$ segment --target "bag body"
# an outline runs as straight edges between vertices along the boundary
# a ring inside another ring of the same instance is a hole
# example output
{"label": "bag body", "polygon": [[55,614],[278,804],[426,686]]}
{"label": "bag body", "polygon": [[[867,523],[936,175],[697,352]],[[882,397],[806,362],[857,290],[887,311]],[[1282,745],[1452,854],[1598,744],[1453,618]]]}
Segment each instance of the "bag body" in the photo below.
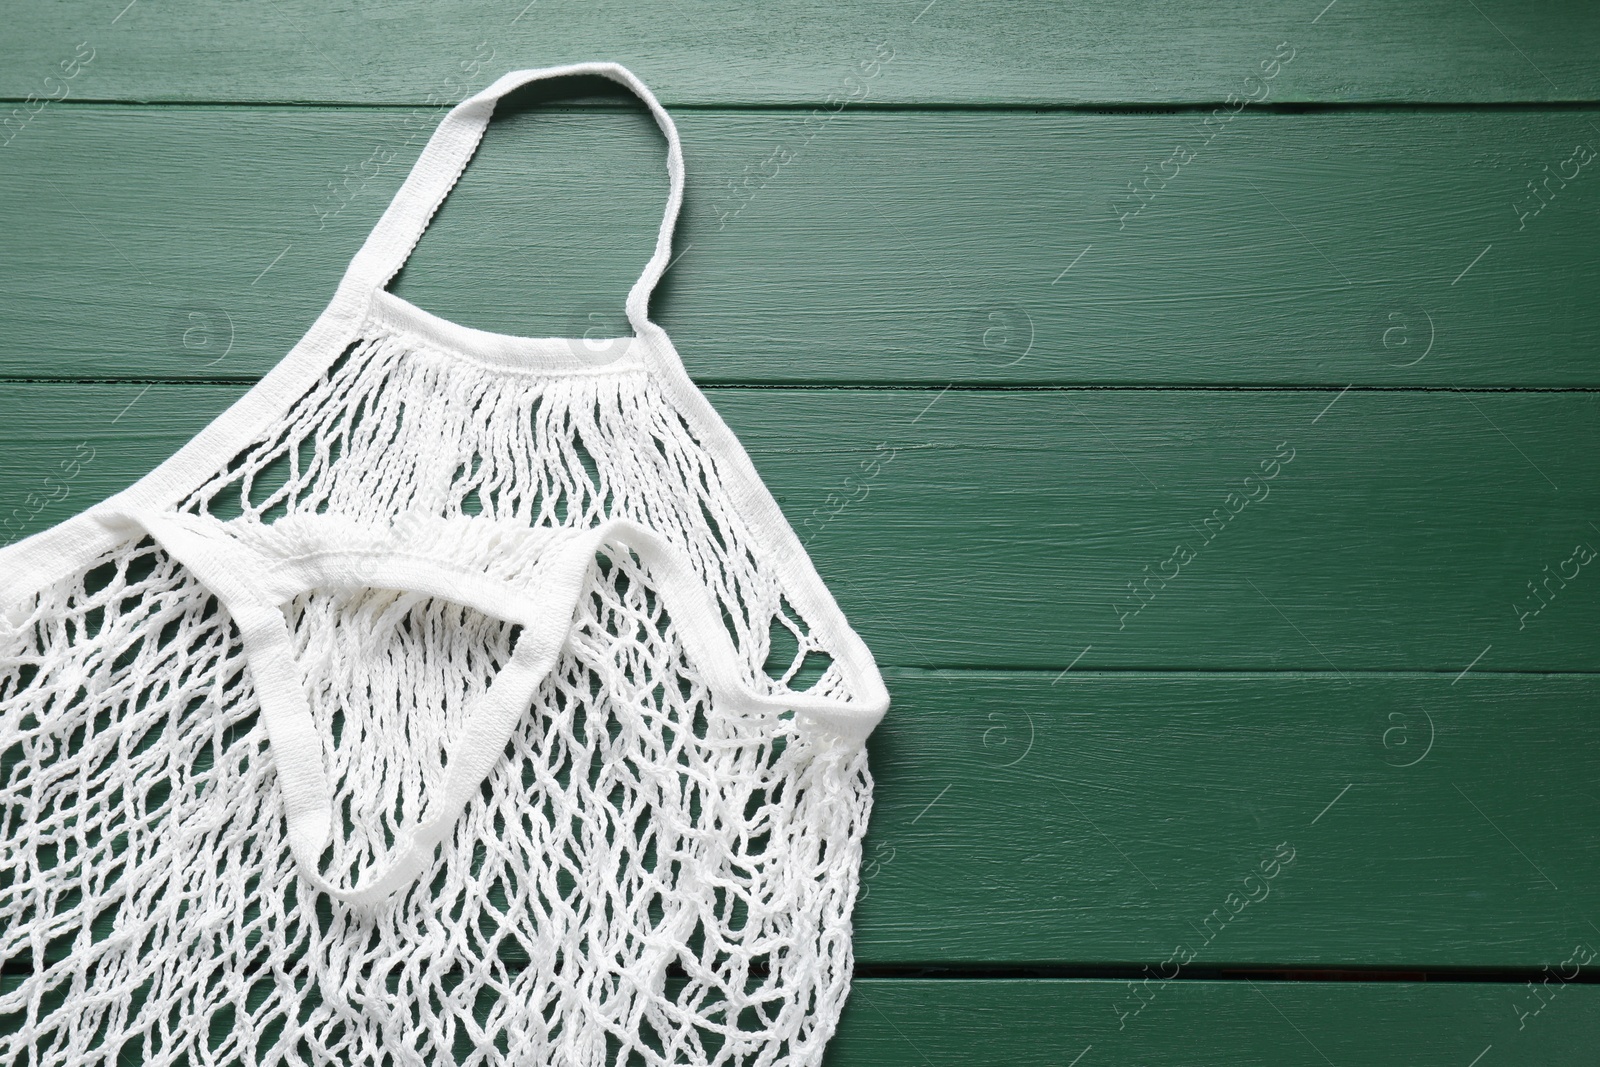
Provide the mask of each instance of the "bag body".
{"label": "bag body", "polygon": [[[667,266],[685,176],[673,120],[638,79],[617,64],[595,63],[510,73],[448,113],[316,323],[282,363],[174,456],[127,490],[0,553],[0,752],[0,1062],[38,1065],[519,1064],[816,1064],[837,1023],[852,971],[851,917],[872,787],[863,743],[889,703],[872,655],[846,622],[739,443],[689,379],[666,333],[647,318],[649,293]],[[638,94],[667,137],[670,193],[655,251],[625,305],[635,335],[605,343],[491,334],[441,320],[386,289],[475,150],[500,96],[530,81],[570,75],[603,75]]]}

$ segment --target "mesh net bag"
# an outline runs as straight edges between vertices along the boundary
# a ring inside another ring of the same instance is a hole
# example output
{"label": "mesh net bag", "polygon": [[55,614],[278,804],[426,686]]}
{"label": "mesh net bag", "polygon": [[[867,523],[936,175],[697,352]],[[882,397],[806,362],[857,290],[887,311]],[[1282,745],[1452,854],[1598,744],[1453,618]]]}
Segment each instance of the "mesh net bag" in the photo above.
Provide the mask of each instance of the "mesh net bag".
{"label": "mesh net bag", "polygon": [[[889,702],[871,655],[845,621],[737,441],[688,378],[666,334],[647,317],[648,295],[667,265],[684,175],[673,122],[634,75],[611,63],[512,73],[450,111],[315,324],[286,360],[184,448],[128,490],[0,553],[0,1063],[38,1065],[816,1064],[837,1023],[852,967],[850,919],[871,792],[864,742]],[[604,346],[485,333],[430,316],[385,288],[477,147],[498,97],[527,81],[569,74],[602,74],[639,94],[667,136],[670,199],[653,256],[625,305],[635,334]]]}

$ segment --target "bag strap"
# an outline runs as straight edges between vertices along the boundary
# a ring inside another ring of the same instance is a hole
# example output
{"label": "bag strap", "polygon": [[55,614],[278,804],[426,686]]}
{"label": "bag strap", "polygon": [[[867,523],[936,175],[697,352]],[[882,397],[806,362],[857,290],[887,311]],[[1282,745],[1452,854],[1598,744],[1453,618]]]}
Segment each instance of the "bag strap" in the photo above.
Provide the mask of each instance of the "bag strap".
{"label": "bag strap", "polygon": [[649,89],[631,71],[614,62],[589,62],[507,73],[485,89],[457,104],[441,121],[408,176],[348,268],[343,284],[365,290],[384,289],[405,263],[425,229],[477,149],[499,99],[515,89],[537,81],[587,74],[604,77],[629,89],[645,103],[667,140],[668,200],[652,256],[626,298],[626,313],[636,334],[643,335],[659,330],[648,319],[648,299],[670,260],[673,231],[683,198],[684,172],[681,143],[672,118]]}

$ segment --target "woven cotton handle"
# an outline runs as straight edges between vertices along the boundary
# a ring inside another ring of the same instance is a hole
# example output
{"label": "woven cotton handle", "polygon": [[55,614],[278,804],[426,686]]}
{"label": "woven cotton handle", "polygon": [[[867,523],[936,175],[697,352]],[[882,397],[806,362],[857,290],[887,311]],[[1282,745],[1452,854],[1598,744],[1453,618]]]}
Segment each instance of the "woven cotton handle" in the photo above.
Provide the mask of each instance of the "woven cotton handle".
{"label": "woven cotton handle", "polygon": [[476,151],[499,99],[516,88],[537,81],[569,76],[599,75],[627,87],[645,103],[667,140],[667,167],[670,184],[668,200],[652,257],[627,296],[626,313],[636,334],[644,335],[658,330],[648,319],[648,298],[670,261],[672,236],[683,198],[684,170],[681,144],[673,120],[650,90],[634,74],[619,64],[604,61],[510,72],[480,92],[456,105],[441,121],[403,185],[348,268],[344,284],[372,290],[385,287],[406,261],[428,224]]}

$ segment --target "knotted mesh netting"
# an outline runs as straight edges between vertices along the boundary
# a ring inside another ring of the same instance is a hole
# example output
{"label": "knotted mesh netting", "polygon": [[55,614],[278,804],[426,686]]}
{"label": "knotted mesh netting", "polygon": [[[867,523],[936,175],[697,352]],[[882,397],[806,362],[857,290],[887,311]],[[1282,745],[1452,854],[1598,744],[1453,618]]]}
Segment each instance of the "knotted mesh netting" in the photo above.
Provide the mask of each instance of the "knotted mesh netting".
{"label": "knotted mesh netting", "polygon": [[[415,882],[370,906],[333,901],[302,878],[286,838],[283,794],[240,632],[222,601],[155,539],[132,535],[43,589],[0,591],[0,1063],[60,1067],[119,1063],[151,1065],[814,1064],[837,1021],[851,972],[850,917],[871,791],[864,746],[795,715],[735,709],[717,699],[647,565],[626,543],[603,543],[584,579],[566,641],[489,774]],[[862,698],[825,627],[804,616],[739,500],[727,463],[645,363],[629,358],[535,374],[477,363],[400,330],[370,326],[313,387],[179,503],[176,511],[244,531],[292,516],[337,516],[378,524],[411,514],[540,529],[588,529],[621,517],[654,531],[689,567],[716,606],[748,687],[781,700],[802,693],[849,704]],[[284,604],[298,674],[316,726],[337,818],[319,869],[334,884],[353,885],[381,865],[444,778],[449,742],[512,653],[520,628],[445,598],[395,588],[308,591]]]}

